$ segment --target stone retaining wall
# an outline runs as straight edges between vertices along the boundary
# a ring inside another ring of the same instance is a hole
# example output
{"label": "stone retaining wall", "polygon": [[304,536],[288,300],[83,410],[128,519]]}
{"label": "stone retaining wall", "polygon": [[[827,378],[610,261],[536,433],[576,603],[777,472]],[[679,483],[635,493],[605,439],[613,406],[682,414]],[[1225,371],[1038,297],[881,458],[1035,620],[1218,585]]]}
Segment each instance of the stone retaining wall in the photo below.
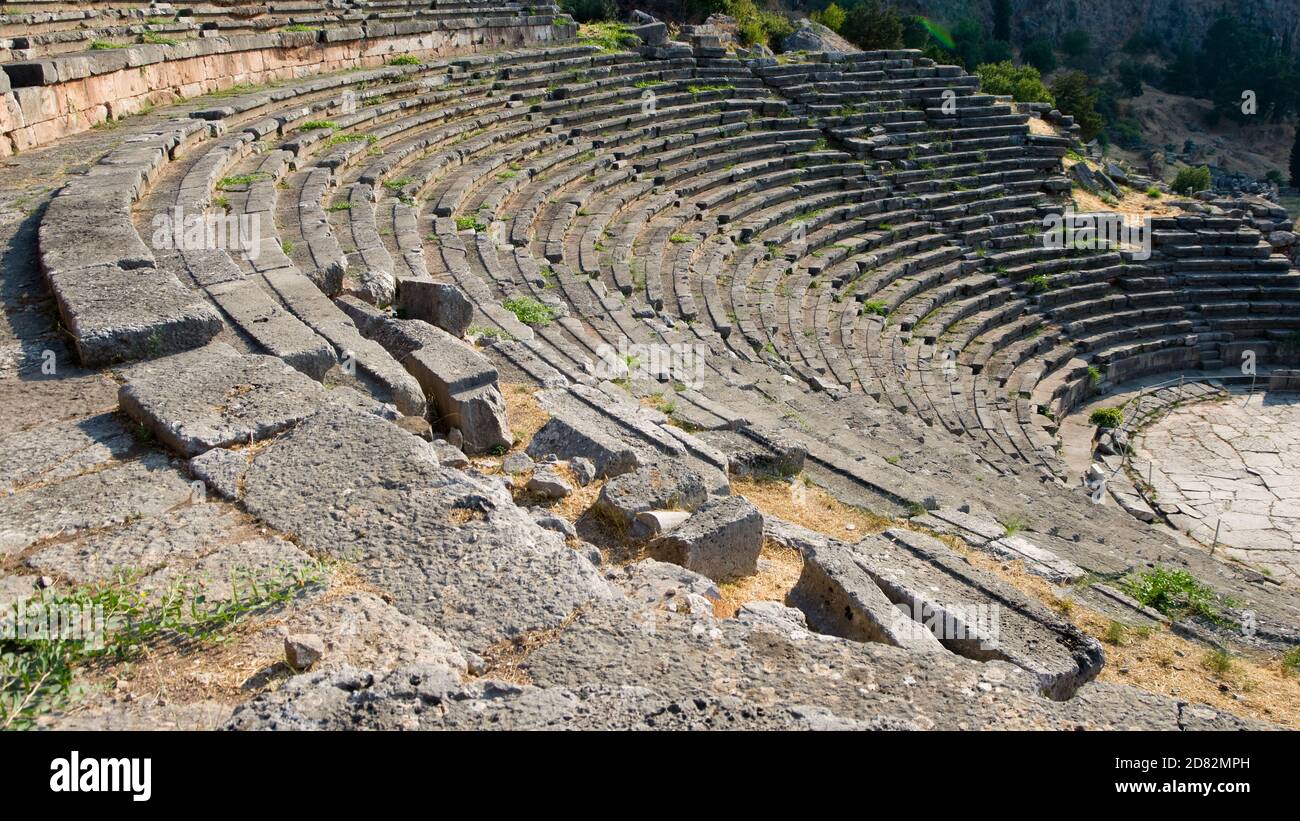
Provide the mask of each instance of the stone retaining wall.
{"label": "stone retaining wall", "polygon": [[373,67],[401,54],[431,59],[461,54],[560,42],[576,36],[576,26],[548,16],[522,18],[482,19],[469,24],[458,21],[328,29],[322,32],[287,32],[190,41],[172,46],[146,45],[83,53],[27,63],[8,64],[0,74],[0,157],[40,147],[107,121],[143,111],[152,106],[207,94],[240,84],[256,85],[278,80],[352,68]]}

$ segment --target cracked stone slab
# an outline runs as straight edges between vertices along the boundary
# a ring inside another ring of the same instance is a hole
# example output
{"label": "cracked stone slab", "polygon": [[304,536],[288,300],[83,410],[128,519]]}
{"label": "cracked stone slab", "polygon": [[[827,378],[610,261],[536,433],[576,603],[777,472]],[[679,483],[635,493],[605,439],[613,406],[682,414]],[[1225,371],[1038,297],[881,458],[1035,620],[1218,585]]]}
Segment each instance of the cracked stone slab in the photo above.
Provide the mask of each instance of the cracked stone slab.
{"label": "cracked stone slab", "polygon": [[24,485],[57,481],[91,470],[125,457],[134,445],[134,439],[123,427],[118,417],[105,413],[79,420],[42,424],[0,437],[0,494],[10,493]]}
{"label": "cracked stone slab", "polygon": [[936,538],[906,530],[891,529],[855,544],[855,563],[871,577],[890,600],[910,608],[913,618],[939,630],[939,642],[955,653],[981,660],[1004,659],[1036,675],[1045,694],[1056,699],[1067,698],[1099,673],[1105,657],[1098,642],[992,574],[979,570]]}
{"label": "cracked stone slab", "polygon": [[156,516],[190,498],[193,492],[188,480],[168,457],[159,453],[152,453],[140,459],[73,478],[61,483],[0,497],[0,553],[20,552],[41,541],[60,536],[70,536],[84,531],[121,525],[131,520]]}
{"label": "cracked stone slab", "polygon": [[183,287],[172,273],[153,268],[124,269],[111,265],[67,270],[50,274],[49,279],[64,326],[72,334],[82,366],[92,367],[161,356],[201,346],[213,339],[225,327],[216,310],[197,294]]}
{"label": "cracked stone slab", "polygon": [[216,342],[202,348],[134,366],[124,371],[125,382],[119,390],[119,405],[122,411],[150,429],[159,440],[182,455],[191,456],[216,447],[250,443],[270,438],[311,414],[328,401],[326,388],[274,356],[242,355],[224,343]]}
{"label": "cracked stone slab", "polygon": [[1134,467],[1140,475],[1149,476],[1155,497],[1169,522],[1202,543],[1236,560],[1269,573],[1283,583],[1300,583],[1300,541],[1295,538],[1300,520],[1300,442],[1293,433],[1300,425],[1300,400],[1293,394],[1270,393],[1246,397],[1234,396],[1223,402],[1189,404],[1177,407],[1139,433],[1134,444]]}
{"label": "cracked stone slab", "polygon": [[244,504],[249,511],[282,532],[292,533],[310,550],[355,561],[362,578],[392,596],[394,606],[414,619],[439,629],[463,647],[477,651],[496,642],[560,624],[587,601],[616,595],[588,559],[566,546],[562,535],[538,526],[525,509],[517,507],[500,480],[473,476],[439,465],[431,444],[375,417],[339,408],[327,408],[272,442],[255,456],[245,479]]}
{"label": "cracked stone slab", "polygon": [[142,518],[117,528],[94,532],[38,550],[26,560],[33,569],[67,578],[75,583],[90,583],[150,572],[171,563],[186,563],[223,544],[248,538],[252,533],[245,528],[239,515],[227,505],[209,503],[187,505],[154,517]]}

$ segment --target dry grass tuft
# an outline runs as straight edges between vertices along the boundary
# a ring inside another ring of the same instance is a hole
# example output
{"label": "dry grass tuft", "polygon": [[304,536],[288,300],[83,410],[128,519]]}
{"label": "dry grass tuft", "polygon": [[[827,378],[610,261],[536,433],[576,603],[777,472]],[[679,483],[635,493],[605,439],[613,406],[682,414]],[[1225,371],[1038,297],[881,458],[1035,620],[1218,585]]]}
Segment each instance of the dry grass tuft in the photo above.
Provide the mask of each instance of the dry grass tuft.
{"label": "dry grass tuft", "polygon": [[718,585],[722,599],[714,605],[715,615],[721,618],[733,618],[743,604],[754,601],[770,600],[785,603],[791,590],[795,587],[803,568],[803,559],[799,551],[767,540],[760,554],[760,570],[755,575]]}
{"label": "dry grass tuft", "polygon": [[826,490],[810,483],[802,475],[789,479],[757,480],[749,478],[733,478],[731,483],[733,492],[746,498],[766,514],[778,517],[831,537],[847,541],[856,541],[867,535],[878,533],[899,523],[890,519],[841,502]]}

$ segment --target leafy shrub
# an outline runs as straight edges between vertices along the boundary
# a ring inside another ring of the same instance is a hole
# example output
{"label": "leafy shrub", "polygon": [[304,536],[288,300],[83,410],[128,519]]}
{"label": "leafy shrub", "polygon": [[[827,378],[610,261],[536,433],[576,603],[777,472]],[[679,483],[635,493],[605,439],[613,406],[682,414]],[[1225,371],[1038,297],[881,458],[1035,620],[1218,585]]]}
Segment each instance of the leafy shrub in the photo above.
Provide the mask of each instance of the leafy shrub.
{"label": "leafy shrub", "polygon": [[1171,187],[1178,194],[1186,195],[1209,189],[1211,185],[1211,175],[1207,165],[1198,167],[1186,167],[1179,170]]}
{"label": "leafy shrub", "polygon": [[861,0],[846,11],[846,18],[838,32],[861,49],[868,50],[895,49],[902,47],[904,28],[902,19],[894,8],[885,5],[877,0]]}
{"label": "leafy shrub", "polygon": [[[1176,619],[1192,615],[1200,615],[1219,623],[1225,621],[1219,610],[1220,599],[1213,591],[1185,570],[1158,566],[1146,572],[1129,576],[1120,583],[1124,591],[1142,604],[1156,610],[1169,618]],[[1222,603],[1231,606],[1232,602],[1225,599]]]}
{"label": "leafy shrub", "polygon": [[390,66],[419,65],[421,62],[419,58],[413,55],[402,55],[390,59],[386,62]]}
{"label": "leafy shrub", "polygon": [[1117,428],[1121,426],[1123,422],[1123,412],[1121,408],[1115,407],[1105,407],[1096,409],[1090,414],[1089,422],[1097,427],[1108,428]]}
{"label": "leafy shrub", "polygon": [[616,52],[638,47],[641,42],[640,38],[630,32],[624,24],[616,23],[600,22],[583,25],[579,27],[579,37],[582,44],[595,46],[606,52]]}
{"label": "leafy shrub", "polygon": [[831,2],[824,10],[818,11],[813,11],[810,16],[813,21],[821,24],[834,31],[840,32],[846,20],[846,12],[837,3]]}
{"label": "leafy shrub", "polygon": [[1010,60],[986,64],[977,67],[976,73],[980,80],[982,90],[988,94],[1010,95],[1018,102],[1042,102],[1054,104],[1053,96],[1042,81],[1040,71],[1032,65],[1016,66]]}
{"label": "leafy shrub", "polygon": [[1058,77],[1051,85],[1051,93],[1057,107],[1061,112],[1073,116],[1080,128],[1083,141],[1088,142],[1095,138],[1105,125],[1104,118],[1096,111],[1097,95],[1087,74],[1080,71],[1072,71]]}
{"label": "leafy shrub", "polygon": [[531,297],[525,296],[508,300],[503,303],[503,307],[512,313],[523,323],[531,326],[542,327],[550,324],[554,319],[554,312],[550,307]]}
{"label": "leafy shrub", "polygon": [[886,316],[889,312],[887,304],[882,300],[869,300],[864,302],[862,307],[864,313],[880,316]]}

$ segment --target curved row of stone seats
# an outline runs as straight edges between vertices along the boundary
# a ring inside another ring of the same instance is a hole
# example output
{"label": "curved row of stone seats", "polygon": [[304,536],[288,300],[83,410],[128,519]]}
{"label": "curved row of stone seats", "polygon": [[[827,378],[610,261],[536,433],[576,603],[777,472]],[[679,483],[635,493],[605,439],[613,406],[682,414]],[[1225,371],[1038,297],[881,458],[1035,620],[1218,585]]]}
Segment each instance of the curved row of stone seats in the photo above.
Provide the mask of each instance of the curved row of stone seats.
{"label": "curved row of stone seats", "polygon": [[[1043,249],[1033,230],[1050,210],[1037,197],[992,210],[1002,218],[957,231],[925,179],[896,180],[878,163],[859,165],[822,142],[823,129],[786,115],[787,103],[740,61],[681,58],[654,60],[578,47],[388,69],[349,100],[335,88],[202,112],[216,124],[238,120],[237,151],[203,170],[209,193],[223,176],[253,178],[221,195],[234,214],[275,214],[257,261],[235,260],[235,270],[273,280],[305,276],[316,289],[316,310],[287,311],[306,326],[299,357],[310,374],[328,366],[359,341],[325,306],[345,289],[377,305],[403,306],[402,281],[459,284],[471,301],[471,322],[515,336],[528,365],[584,382],[601,375],[602,354],[621,343],[703,342],[751,368],[785,373],[817,391],[863,391],[926,421],[983,440],[1000,470],[1024,460],[1054,470],[1050,420],[1036,410],[1062,410],[1096,380],[1089,367],[1121,373],[1184,356],[1191,320],[1165,280],[1112,252],[1077,255]],[[1183,237],[1162,238],[1152,267],[1181,259],[1196,272],[1219,255],[1209,236],[1193,258]],[[527,327],[500,303],[525,294],[552,308],[556,322]],[[734,425],[735,415],[697,395],[689,404],[708,424]],[[1211,313],[1229,323],[1268,313],[1241,311],[1209,290]],[[1269,268],[1243,241],[1240,259]],[[283,305],[283,291],[268,283],[258,290]],[[1285,332],[1264,321],[1259,334]]]}
{"label": "curved row of stone seats", "polygon": [[487,7],[461,3],[438,3],[427,9],[412,9],[410,19],[384,19],[390,12],[355,11],[356,18],[289,23],[274,30],[251,34],[229,34],[217,28],[200,28],[197,38],[175,40],[163,33],[129,32],[127,38],[96,38],[84,31],[98,47],[78,53],[36,57],[22,61],[1,63],[0,92],[4,94],[0,115],[0,153],[7,154],[47,144],[57,138],[164,103],[233,87],[272,82],[303,75],[379,65],[395,56],[417,55],[431,59],[484,48],[510,48],[572,39],[577,27],[552,5],[499,5]]}

